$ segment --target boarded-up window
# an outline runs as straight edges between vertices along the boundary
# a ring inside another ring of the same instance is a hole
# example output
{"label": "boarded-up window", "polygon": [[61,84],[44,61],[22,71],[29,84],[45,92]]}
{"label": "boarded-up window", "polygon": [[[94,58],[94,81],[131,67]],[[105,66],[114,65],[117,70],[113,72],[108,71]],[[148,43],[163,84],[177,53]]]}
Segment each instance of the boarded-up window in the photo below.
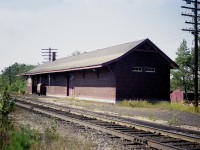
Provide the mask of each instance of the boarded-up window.
{"label": "boarded-up window", "polygon": [[132,67],[132,72],[142,72],[142,67]]}
{"label": "boarded-up window", "polygon": [[145,67],[145,72],[149,72],[154,73],[155,72],[155,68],[151,68],[147,67],[146,69]]}

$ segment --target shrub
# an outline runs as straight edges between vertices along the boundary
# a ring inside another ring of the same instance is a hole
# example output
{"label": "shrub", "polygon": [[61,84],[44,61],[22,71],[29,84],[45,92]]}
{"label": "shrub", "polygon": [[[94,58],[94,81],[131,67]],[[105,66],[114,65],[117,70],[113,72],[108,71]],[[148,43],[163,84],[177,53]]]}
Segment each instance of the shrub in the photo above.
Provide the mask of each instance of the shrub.
{"label": "shrub", "polygon": [[30,149],[32,143],[33,144],[35,142],[34,139],[35,136],[32,130],[26,130],[23,128],[21,128],[17,130],[12,132],[12,134],[10,140],[9,146],[3,147],[3,150],[26,150]]}
{"label": "shrub", "polygon": [[11,120],[9,116],[10,113],[14,111],[14,103],[12,98],[9,93],[7,87],[0,95],[0,149],[5,145],[8,143],[11,129],[12,129],[12,124]]}

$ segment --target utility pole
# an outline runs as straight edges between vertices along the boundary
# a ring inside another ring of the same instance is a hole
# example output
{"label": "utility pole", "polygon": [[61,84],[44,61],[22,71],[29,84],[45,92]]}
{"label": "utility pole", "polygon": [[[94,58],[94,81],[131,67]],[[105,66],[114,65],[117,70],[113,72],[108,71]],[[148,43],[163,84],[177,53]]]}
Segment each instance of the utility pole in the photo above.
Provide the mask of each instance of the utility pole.
{"label": "utility pole", "polygon": [[[52,53],[55,55],[57,52],[52,52],[58,50],[57,49],[53,49],[49,47],[48,49],[42,49],[42,53],[44,53],[46,54],[41,56],[45,56],[47,57],[43,59],[46,59],[49,61],[52,61]],[[43,63],[45,63],[44,61]]]}
{"label": "utility pole", "polygon": [[200,31],[198,27],[198,25],[200,25],[199,21],[200,15],[199,17],[198,13],[200,10],[198,7],[198,6],[200,3],[198,0],[182,0],[187,2],[185,3],[190,5],[193,4],[195,5],[193,7],[181,6],[181,8],[189,9],[192,10],[192,14],[187,13],[186,15],[186,13],[182,13],[183,17],[184,16],[192,17],[192,21],[186,21],[185,23],[193,25],[193,28],[186,29],[182,29],[183,31],[187,31],[191,32],[194,36],[195,48],[194,46],[195,51],[194,58],[195,56],[194,61],[195,59],[194,68],[194,80],[195,94],[194,92],[195,100],[195,107],[197,111],[198,109],[197,110],[198,106],[198,35]]}
{"label": "utility pole", "polygon": [[10,86],[12,82],[11,79],[11,69],[10,65],[8,69],[9,75],[9,84]]}

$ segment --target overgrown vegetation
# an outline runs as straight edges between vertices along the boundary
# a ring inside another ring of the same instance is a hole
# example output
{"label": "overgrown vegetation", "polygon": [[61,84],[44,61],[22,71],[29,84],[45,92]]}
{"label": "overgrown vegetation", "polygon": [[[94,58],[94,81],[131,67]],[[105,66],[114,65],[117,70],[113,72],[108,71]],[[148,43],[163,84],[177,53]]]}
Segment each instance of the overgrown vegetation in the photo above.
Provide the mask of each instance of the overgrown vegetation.
{"label": "overgrown vegetation", "polygon": [[70,137],[65,137],[59,136],[59,135],[56,130],[52,130],[53,127],[54,129],[54,126],[50,126],[46,128],[44,132],[42,132],[42,133],[34,129],[31,129],[30,126],[20,126],[11,132],[10,138],[8,144],[3,146],[2,149],[3,150],[57,150],[55,149],[62,150],[69,149],[69,150],[73,149],[74,150],[78,150],[83,149],[88,150],[93,148],[93,144],[91,143],[83,143],[77,139],[72,138],[74,137],[68,136]]}
{"label": "overgrown vegetation", "polygon": [[77,141],[77,139],[74,139],[69,136],[69,138],[60,136],[57,132],[57,124],[56,120],[52,119],[49,124],[44,130],[43,128],[43,132],[31,128],[31,126],[25,125],[15,126],[12,121],[12,119],[10,115],[15,109],[14,100],[9,93],[8,89],[6,88],[0,95],[0,150],[42,150],[44,149],[49,150],[60,149],[58,150],[71,149],[77,150],[82,149],[92,149],[93,145],[93,144],[89,142],[87,143],[81,143],[81,141]]}
{"label": "overgrown vegetation", "polygon": [[8,67],[1,71],[0,78],[0,91],[1,91],[7,87],[9,88],[7,89],[11,92],[25,93],[26,89],[26,83],[25,78],[21,76],[16,76],[18,75],[28,71],[34,68],[36,66],[31,65],[21,64],[16,63]]}
{"label": "overgrown vegetation", "polygon": [[184,39],[183,41],[180,45],[177,52],[176,51],[177,56],[175,62],[179,65],[179,69],[177,70],[172,70],[171,72],[172,76],[171,85],[171,89],[173,90],[177,88],[183,89],[185,93],[186,93],[190,91],[194,91],[194,84],[192,75],[193,77],[194,75],[194,63],[193,54],[191,50],[187,47],[187,43]]}
{"label": "overgrown vegetation", "polygon": [[183,104],[174,103],[166,102],[161,102],[163,101],[157,102],[152,102],[141,100],[125,100],[117,104],[119,106],[123,106],[135,108],[148,108],[161,109],[176,110],[186,112],[198,114],[200,114],[200,107],[199,109],[198,107],[199,111],[197,111],[196,112],[195,107],[191,106],[190,105],[185,103]]}
{"label": "overgrown vegetation", "polygon": [[169,125],[173,125],[180,126],[180,118],[178,117],[178,113],[175,113],[168,121],[168,122]]}
{"label": "overgrown vegetation", "polygon": [[[175,70],[172,70],[171,73],[172,77],[171,82],[171,90],[180,89],[184,91],[186,95],[186,99],[188,99],[187,93],[192,92],[194,93],[194,76],[195,72],[194,61],[194,50],[193,48],[189,49],[187,46],[187,43],[184,39],[183,41],[178,49],[176,53],[177,57],[176,56],[175,62],[179,65],[179,69]],[[198,84],[199,86],[200,84],[200,80]],[[200,58],[199,60],[199,65],[200,63]],[[200,70],[200,67],[197,69]],[[200,74],[197,76],[200,77]],[[200,52],[199,55],[200,57]],[[200,88],[199,91],[200,93]]]}
{"label": "overgrown vegetation", "polygon": [[31,145],[35,143],[39,138],[39,133],[38,133],[35,131],[28,128],[25,128],[21,127],[19,128],[14,128],[16,129],[12,131],[10,137],[9,144],[4,146],[3,149],[4,150],[27,150],[31,148]]}
{"label": "overgrown vegetation", "polygon": [[5,90],[1,93],[0,94],[0,149],[4,146],[10,143],[8,143],[8,142],[10,138],[10,134],[13,128],[11,118],[10,120],[9,114],[14,111],[14,103],[12,98],[9,93],[7,88],[5,88]]}

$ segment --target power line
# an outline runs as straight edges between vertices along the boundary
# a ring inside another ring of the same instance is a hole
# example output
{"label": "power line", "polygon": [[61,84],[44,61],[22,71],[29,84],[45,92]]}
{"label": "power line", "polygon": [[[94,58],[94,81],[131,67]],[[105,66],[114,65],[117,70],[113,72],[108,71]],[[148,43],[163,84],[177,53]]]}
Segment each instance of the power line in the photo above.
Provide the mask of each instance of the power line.
{"label": "power line", "polygon": [[[165,40],[155,43],[157,44],[167,42],[175,41],[181,39],[183,39],[183,37],[179,37],[181,38],[175,38],[167,40]],[[184,38],[192,36],[190,35],[188,36],[187,36]],[[175,35],[175,37],[176,37],[176,36]]]}

